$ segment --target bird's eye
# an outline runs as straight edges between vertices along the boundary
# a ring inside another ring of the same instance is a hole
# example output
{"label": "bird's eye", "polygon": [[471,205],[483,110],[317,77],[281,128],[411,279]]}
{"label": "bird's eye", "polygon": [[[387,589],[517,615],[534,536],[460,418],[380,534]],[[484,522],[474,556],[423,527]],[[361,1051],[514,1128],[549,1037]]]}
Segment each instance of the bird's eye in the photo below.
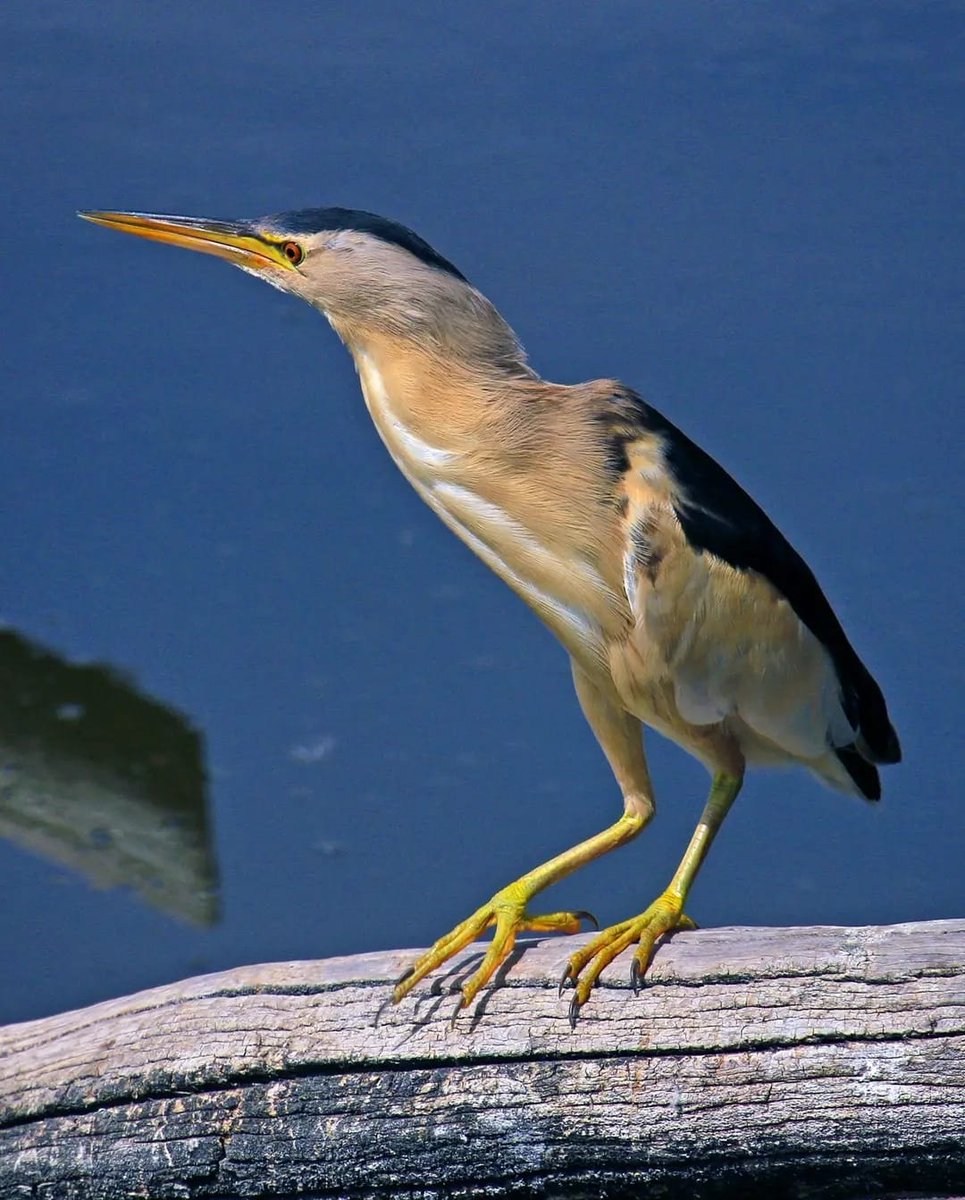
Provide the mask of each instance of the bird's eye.
{"label": "bird's eye", "polygon": [[287,260],[294,266],[300,265],[305,255],[302,248],[296,241],[287,241],[282,246],[282,252]]}

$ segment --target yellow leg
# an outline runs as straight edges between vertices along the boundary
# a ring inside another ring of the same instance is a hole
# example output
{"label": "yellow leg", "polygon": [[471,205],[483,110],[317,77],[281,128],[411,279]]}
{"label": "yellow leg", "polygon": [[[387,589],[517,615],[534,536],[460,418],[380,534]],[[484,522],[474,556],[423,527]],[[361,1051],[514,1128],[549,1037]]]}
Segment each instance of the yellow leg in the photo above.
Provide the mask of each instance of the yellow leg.
{"label": "yellow leg", "polygon": [[640,722],[625,711],[599,683],[591,680],[576,663],[573,664],[574,681],[581,706],[609,761],[624,796],[624,814],[613,825],[515,880],[434,944],[397,982],[392,999],[397,1004],[427,975],[469,945],[488,927],[495,926],[494,936],[480,968],[463,984],[459,1009],[467,1007],[510,954],[519,931],[578,932],[586,912],[561,912],[531,916],[527,910],[530,899],[584,864],[624,844],[636,836],[653,815],[652,791],[642,746]]}
{"label": "yellow leg", "polygon": [[714,777],[708,801],[682,860],[667,889],[641,915],[603,930],[582,949],[571,955],[561,981],[561,990],[569,983],[576,985],[569,1012],[571,1024],[575,1024],[580,1009],[586,1002],[599,975],[620,953],[634,943],[638,943],[631,966],[631,981],[636,992],[639,988],[659,940],[676,929],[692,929],[697,926],[682,912],[690,888],[720,826],[741,788],[742,779],[720,772]]}
{"label": "yellow leg", "polygon": [[638,812],[627,812],[611,826],[522,876],[495,894],[491,900],[437,941],[401,978],[394,989],[393,1002],[398,1003],[427,975],[472,942],[488,927],[495,926],[494,935],[482,964],[462,986],[459,1009],[467,1007],[512,951],[518,933],[524,931],[549,931],[575,933],[581,929],[581,919],[590,915],[584,912],[561,912],[531,916],[527,910],[528,903],[537,894],[589,861],[631,840],[645,824],[646,817]]}

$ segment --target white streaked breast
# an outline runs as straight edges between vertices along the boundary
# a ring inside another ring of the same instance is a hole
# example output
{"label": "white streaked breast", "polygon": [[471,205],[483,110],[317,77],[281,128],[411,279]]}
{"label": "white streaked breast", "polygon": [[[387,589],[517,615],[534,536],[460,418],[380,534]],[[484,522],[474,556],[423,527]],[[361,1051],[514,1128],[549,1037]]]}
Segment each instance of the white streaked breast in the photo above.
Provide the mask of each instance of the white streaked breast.
{"label": "white streaked breast", "polygon": [[406,475],[412,470],[437,472],[458,461],[459,455],[428,443],[401,422],[391,408],[383,378],[367,354],[357,351],[356,356],[363,394],[370,412],[393,457]]}
{"label": "white streaked breast", "polygon": [[432,494],[416,489],[441,518],[469,547],[484,562],[554,627],[567,642],[597,652],[600,644],[600,630],[584,613],[550,595],[512,569],[489,545],[474,533]]}
{"label": "white streaked breast", "polygon": [[578,575],[596,589],[605,590],[604,580],[591,565],[577,559],[563,562],[534,537],[528,529],[498,506],[486,500],[468,488],[452,483],[440,482],[433,490],[441,502],[463,522],[469,522],[488,543],[487,532],[492,537],[510,539],[531,562],[543,564],[553,570]]}
{"label": "white streaked breast", "polygon": [[563,562],[547,548],[522,524],[498,506],[450,478],[459,468],[461,455],[433,445],[416,435],[393,411],[382,376],[369,356],[361,351],[354,351],[364,398],[377,429],[394,461],[419,495],[455,534],[541,616],[558,634],[570,650],[581,649],[596,656],[602,654],[600,629],[583,611],[555,597],[527,577],[526,572],[509,565],[491,543],[506,542],[519,549],[519,559],[559,576],[578,575],[598,589],[606,587],[600,575],[588,562]]}

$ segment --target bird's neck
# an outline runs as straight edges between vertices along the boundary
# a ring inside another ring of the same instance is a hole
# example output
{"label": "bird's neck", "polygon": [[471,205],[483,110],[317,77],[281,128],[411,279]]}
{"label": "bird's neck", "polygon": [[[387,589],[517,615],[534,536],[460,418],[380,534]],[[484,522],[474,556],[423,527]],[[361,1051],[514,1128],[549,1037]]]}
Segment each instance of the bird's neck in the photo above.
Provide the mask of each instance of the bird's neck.
{"label": "bird's neck", "polygon": [[354,336],[348,343],[357,369],[366,405],[383,441],[402,471],[413,483],[427,474],[435,475],[449,458],[454,460],[479,442],[480,425],[490,416],[490,403],[494,390],[499,391],[499,377],[473,368],[470,362],[428,354],[397,337],[371,333]]}

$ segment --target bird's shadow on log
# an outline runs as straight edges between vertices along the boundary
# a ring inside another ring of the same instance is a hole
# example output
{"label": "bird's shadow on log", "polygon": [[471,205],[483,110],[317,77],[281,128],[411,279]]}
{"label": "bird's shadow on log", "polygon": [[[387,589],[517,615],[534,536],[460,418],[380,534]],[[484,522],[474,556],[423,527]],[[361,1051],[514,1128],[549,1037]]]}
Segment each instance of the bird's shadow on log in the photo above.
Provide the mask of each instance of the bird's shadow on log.
{"label": "bird's shadow on log", "polygon": [[497,970],[489,983],[476,1002],[475,1007],[467,1014],[468,1020],[467,1033],[472,1033],[483,1018],[495,992],[506,984],[506,979],[509,972],[523,957],[529,948],[536,946],[539,943],[535,940],[521,945],[517,944],[504,962]]}
{"label": "bird's shadow on log", "polygon": [[[484,952],[474,952],[447,965],[431,982],[427,991],[412,996],[416,1013],[404,1041],[416,1031],[432,1023],[448,1000],[461,996],[461,987],[477,970],[484,957]],[[526,953],[548,939],[538,938],[517,944],[505,961],[501,964],[469,1010],[462,1010],[459,998],[450,1018],[451,1026],[471,1034],[485,1015],[495,993],[506,984],[509,972],[518,964]],[[377,1026],[385,1014],[394,1007],[390,995],[379,1007],[374,1021]]]}
{"label": "bird's shadow on log", "polygon": [[[484,952],[475,952],[448,964],[433,978],[426,992],[412,996],[416,1012],[402,1043],[416,1031],[432,1023],[448,1000],[459,995],[463,985],[478,968],[484,956]],[[450,1016],[450,1026],[466,1033],[474,1032],[484,1017],[496,992],[507,984],[508,974],[521,960],[527,952],[547,941],[556,941],[561,939],[551,938],[535,938],[518,943],[481,992],[470,1010],[462,1009],[459,998]],[[654,950],[654,956],[679,933],[684,931],[676,929],[663,935]],[[375,1019],[375,1025],[392,1005],[391,996],[380,1006]],[[641,990],[647,987],[650,965],[639,986]],[[570,1020],[566,1010],[561,1013],[561,1019]]]}
{"label": "bird's shadow on log", "polygon": [[[431,981],[427,990],[412,994],[409,998],[416,1012],[409,1025],[409,1032],[402,1040],[401,1045],[418,1030],[432,1023],[447,1000],[459,993],[463,983],[475,972],[484,957],[484,953],[476,952],[447,965]],[[381,1020],[394,1007],[391,995],[379,1006],[374,1022],[377,1027]],[[502,968],[496,978],[505,973]]]}

